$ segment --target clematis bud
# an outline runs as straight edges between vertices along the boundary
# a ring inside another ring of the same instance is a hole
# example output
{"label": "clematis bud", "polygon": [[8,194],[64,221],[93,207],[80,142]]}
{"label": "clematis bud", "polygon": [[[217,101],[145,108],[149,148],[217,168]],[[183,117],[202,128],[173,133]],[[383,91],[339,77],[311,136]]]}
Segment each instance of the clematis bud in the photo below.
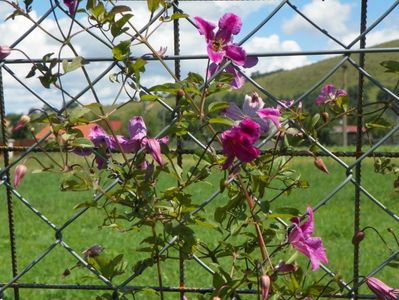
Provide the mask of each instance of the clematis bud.
{"label": "clematis bud", "polygon": [[357,244],[358,244],[363,240],[365,236],[365,232],[361,230],[362,231],[358,231],[353,237],[352,240],[352,244],[356,245]]}
{"label": "clematis bud", "polygon": [[382,300],[396,300],[399,293],[399,289],[396,289],[389,286],[385,284],[385,283],[378,279],[373,277],[366,277],[365,281],[368,287],[377,297],[377,299]]}
{"label": "clematis bud", "polygon": [[270,278],[267,274],[263,274],[260,279],[261,287],[262,296],[262,300],[267,300],[268,298],[270,287],[271,283]]}
{"label": "clematis bud", "polygon": [[12,131],[15,132],[23,128],[26,124],[30,122],[30,117],[27,115],[22,115],[18,122],[17,123],[13,128]]}
{"label": "clematis bud", "polygon": [[327,167],[321,158],[317,157],[315,157],[314,162],[314,164],[317,168],[326,173],[329,174],[328,168]]}
{"label": "clematis bud", "polygon": [[11,52],[11,48],[7,46],[0,46],[0,60],[2,60],[8,56]]}
{"label": "clematis bud", "polygon": [[14,187],[17,188],[21,183],[22,179],[25,175],[27,171],[27,167],[23,164],[18,164],[15,170],[14,179]]}
{"label": "clematis bud", "polygon": [[322,112],[321,114],[322,118],[325,123],[329,121],[329,116],[328,112]]}
{"label": "clematis bud", "polygon": [[217,296],[216,296],[211,299],[213,300],[221,300],[221,298]]}
{"label": "clematis bud", "polygon": [[180,97],[184,97],[185,95],[185,93],[183,89],[179,89],[177,92],[177,96]]}

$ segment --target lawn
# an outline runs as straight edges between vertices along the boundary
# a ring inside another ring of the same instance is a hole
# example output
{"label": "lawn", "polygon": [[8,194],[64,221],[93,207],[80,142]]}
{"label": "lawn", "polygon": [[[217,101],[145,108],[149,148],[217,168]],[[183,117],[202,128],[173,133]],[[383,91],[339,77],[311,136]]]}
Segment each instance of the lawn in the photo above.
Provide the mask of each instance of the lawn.
{"label": "lawn", "polygon": [[[352,273],[353,247],[351,242],[353,230],[354,185],[349,183],[316,212],[316,236],[322,237],[326,247],[329,260],[328,267],[349,282]],[[124,254],[130,270],[137,260],[146,256],[134,250],[139,246],[141,231],[120,232],[107,228],[101,227],[104,216],[103,210],[90,209],[63,231],[62,239],[78,253],[95,244],[100,244],[105,247],[108,255]],[[60,178],[56,175],[49,173],[28,173],[18,191],[38,210],[59,227],[75,213],[74,206],[91,198],[90,192],[61,192],[59,188]],[[324,174],[314,167],[312,158],[297,158],[292,159],[291,167],[301,173],[303,178],[309,182],[310,187],[303,190],[294,190],[291,194],[282,196],[271,203],[271,210],[283,206],[292,206],[304,211],[308,205],[315,206],[346,178],[345,171],[340,165],[330,159],[324,159],[331,174]],[[15,221],[18,267],[20,271],[52,244],[55,240],[55,231],[37,217],[15,197]],[[76,264],[76,259],[62,247],[57,246],[50,254],[18,281],[22,283],[75,284],[102,284],[99,280],[92,278],[87,270],[75,269],[69,277],[62,278],[63,272]],[[395,213],[399,213],[398,195],[393,188],[394,176],[375,174],[372,159],[368,159],[363,163],[362,174],[362,184],[367,190]],[[398,247],[387,228],[392,228],[395,233],[399,232],[397,222],[362,194],[361,201],[361,227],[372,226],[377,229],[395,251]],[[361,244],[361,258],[360,273],[364,276],[391,254],[382,242],[375,232],[367,230],[365,239]],[[94,299],[100,292],[92,291],[21,289],[21,299]],[[0,203],[0,260],[2,267],[0,274],[0,282],[7,282],[11,279],[10,256],[5,198]],[[194,261],[188,261],[186,267],[187,287],[211,287],[212,277]],[[216,172],[211,178],[192,191],[194,198],[201,202],[218,189],[221,172]],[[162,263],[164,286],[178,286],[178,260]],[[148,269],[130,284],[134,285],[158,285],[155,269]],[[204,227],[197,237],[215,246],[223,237],[213,229]],[[392,285],[396,284],[399,278],[396,269],[387,267],[378,276]],[[205,209],[204,215],[212,221],[215,208],[224,205],[226,198],[223,194]],[[136,299],[159,299],[156,295],[140,293]],[[264,200],[270,200],[276,192],[268,189]],[[164,176],[161,186],[167,186],[173,179]],[[115,281],[120,282],[128,276],[123,275]],[[315,276],[320,277],[324,271],[317,271]],[[176,299],[177,295],[173,294],[166,299]],[[6,294],[10,300],[12,294],[10,289]],[[195,295],[189,295],[189,299],[195,299]],[[243,299],[255,299],[253,295]],[[2,192],[5,196],[5,189],[2,185]],[[345,159],[347,163],[354,159]]]}

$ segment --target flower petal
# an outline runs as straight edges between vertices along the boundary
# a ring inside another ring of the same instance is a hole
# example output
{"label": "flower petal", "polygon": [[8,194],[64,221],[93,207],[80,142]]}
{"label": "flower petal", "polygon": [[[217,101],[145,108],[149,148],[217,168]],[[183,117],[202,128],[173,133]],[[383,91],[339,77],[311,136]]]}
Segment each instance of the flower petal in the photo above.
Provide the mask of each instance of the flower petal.
{"label": "flower petal", "polygon": [[136,140],[141,140],[145,137],[147,136],[147,129],[143,119],[141,116],[135,116],[129,120],[128,126],[128,130],[130,138]]}
{"label": "flower petal", "polygon": [[240,66],[242,66],[245,64],[246,60],[246,53],[244,49],[240,46],[233,44],[231,44],[226,46],[225,45],[224,49],[226,52],[226,56],[231,59],[234,63]]}
{"label": "flower petal", "polygon": [[280,121],[280,113],[279,109],[269,108],[264,108],[257,111],[258,116],[262,118],[262,119],[266,119],[270,120],[278,129],[281,126]]}
{"label": "flower petal", "polygon": [[234,35],[238,34],[240,31],[242,26],[242,22],[239,16],[236,15],[232,13],[225,13],[219,20],[219,27],[221,31],[226,31]]}
{"label": "flower petal", "polygon": [[248,57],[247,55],[245,63],[243,66],[245,68],[250,68],[254,66],[258,63],[259,59],[256,57]]}
{"label": "flower petal", "polygon": [[8,56],[8,54],[9,56],[11,52],[11,48],[7,46],[0,46],[0,60],[2,60]]}
{"label": "flower petal", "polygon": [[160,144],[158,140],[154,138],[147,138],[145,142],[146,144],[147,151],[151,154],[154,159],[159,165],[163,166],[163,160],[161,155],[161,151]]}
{"label": "flower petal", "polygon": [[253,92],[252,95],[253,96],[245,95],[245,97],[243,105],[243,111],[244,113],[252,118],[258,117],[257,116],[257,111],[263,108],[264,104],[264,103],[261,97],[255,92]]}
{"label": "flower petal", "polygon": [[233,79],[230,83],[233,89],[238,89],[242,87],[244,85],[245,81],[244,77],[240,74],[240,72],[235,69],[232,65],[228,65],[225,70],[229,73],[233,75]]}
{"label": "flower petal", "polygon": [[225,116],[233,120],[242,120],[246,118],[247,117],[243,112],[235,103],[231,103],[229,107],[225,110]]}
{"label": "flower petal", "polygon": [[198,27],[198,30],[200,34],[205,36],[207,42],[208,42],[213,39],[214,35],[214,33],[213,31],[216,27],[217,26],[213,23],[207,21],[202,18],[197,16],[198,17],[194,17],[195,23]]}

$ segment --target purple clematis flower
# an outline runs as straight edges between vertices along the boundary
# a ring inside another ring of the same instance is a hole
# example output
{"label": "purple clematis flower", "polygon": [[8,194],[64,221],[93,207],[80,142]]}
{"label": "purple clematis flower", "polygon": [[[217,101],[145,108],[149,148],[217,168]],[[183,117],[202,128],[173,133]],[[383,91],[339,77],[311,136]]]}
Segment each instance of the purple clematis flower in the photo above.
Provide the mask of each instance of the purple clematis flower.
{"label": "purple clematis flower", "polygon": [[63,0],[64,4],[68,7],[69,11],[69,12],[72,16],[76,11],[78,4],[78,0]]}
{"label": "purple clematis flower", "polygon": [[243,119],[239,124],[234,126],[229,130],[222,133],[221,138],[224,153],[227,157],[227,158],[221,169],[226,169],[231,166],[233,162],[236,156],[240,161],[245,162],[249,162],[255,159],[259,156],[260,152],[258,148],[254,147],[253,145],[260,136],[260,125],[250,119]]}
{"label": "purple clematis flower", "polygon": [[[105,132],[103,128],[101,126],[97,125],[90,130],[89,134],[89,138],[98,149],[100,155],[96,155],[95,160],[97,164],[98,169],[104,169],[106,166],[106,159],[108,151],[112,149],[113,142],[113,138]],[[85,149],[80,153],[76,153],[82,155],[87,155],[91,153],[91,149]]]}
{"label": "purple clematis flower", "polygon": [[[208,55],[212,63],[209,65],[208,75],[211,76],[217,72],[219,67],[227,62],[227,59],[229,59],[238,66],[249,68],[257,64],[258,60],[256,57],[247,57],[245,50],[240,46],[234,43],[233,42],[233,36],[238,34],[240,32],[242,25],[241,19],[236,15],[232,13],[226,13],[220,18],[216,34],[214,31],[217,26],[213,23],[205,20],[200,17],[196,17],[194,18],[200,34],[205,36]],[[231,83],[232,87],[236,89],[240,88],[244,83],[244,78],[234,66],[229,65],[224,71],[233,75],[233,79]]]}
{"label": "purple clematis flower", "polygon": [[9,56],[11,52],[11,48],[7,46],[0,46],[0,60],[2,60],[8,56],[8,54]]}
{"label": "purple clematis flower", "polygon": [[197,26],[200,34],[205,36],[207,44],[207,51],[211,61],[217,64],[221,62],[226,57],[232,60],[236,64],[240,66],[244,66],[246,59],[246,55],[245,50],[241,47],[233,43],[233,35],[237,35],[241,31],[242,21],[237,15],[230,13],[226,13],[219,19],[219,30],[215,33],[214,32],[216,25],[203,19],[200,17],[194,17]]}
{"label": "purple clematis flower", "polygon": [[372,277],[367,277],[365,281],[370,290],[376,295],[379,300],[396,300],[399,293],[399,289],[395,289],[390,287],[380,280],[376,278]]}
{"label": "purple clematis flower", "polygon": [[226,109],[225,114],[228,117],[236,121],[240,121],[246,119],[251,119],[260,125],[262,133],[266,133],[270,128],[270,121],[278,128],[280,127],[280,110],[272,108],[264,108],[264,103],[261,97],[254,91],[251,96],[246,95],[244,101],[242,110],[234,103],[230,104],[229,108]]}
{"label": "purple clematis flower", "polygon": [[313,232],[314,228],[314,216],[312,208],[308,206],[307,210],[308,216],[308,220],[301,225],[300,224],[300,218],[295,216],[292,220],[294,227],[290,232],[288,236],[288,242],[297,250],[301,252],[310,259],[312,271],[314,271],[319,268],[321,262],[327,264],[328,262],[325,249],[322,242],[320,237],[312,237]]}
{"label": "purple clematis flower", "polygon": [[338,89],[332,84],[327,84],[322,88],[321,93],[316,99],[316,105],[320,106],[322,104],[326,104],[328,103],[335,104],[335,103],[339,97],[343,97],[347,96],[347,95],[346,91],[342,89]]}

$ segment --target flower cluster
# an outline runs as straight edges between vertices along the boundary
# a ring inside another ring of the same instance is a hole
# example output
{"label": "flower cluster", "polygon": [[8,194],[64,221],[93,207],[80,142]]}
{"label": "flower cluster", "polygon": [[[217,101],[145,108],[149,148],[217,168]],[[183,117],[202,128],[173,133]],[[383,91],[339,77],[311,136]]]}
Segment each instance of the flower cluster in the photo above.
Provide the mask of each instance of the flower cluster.
{"label": "flower cluster", "polygon": [[[164,137],[159,139],[155,138],[149,138],[147,135],[147,129],[143,119],[141,116],[135,116],[129,120],[128,126],[129,138],[120,135],[114,136],[107,134],[101,126],[97,125],[89,131],[89,138],[98,149],[95,160],[99,169],[105,168],[106,164],[106,157],[109,152],[114,151],[122,151],[125,153],[135,153],[141,149],[147,151],[159,165],[163,166],[163,160],[161,154],[161,144],[165,144],[168,143],[168,137]],[[92,149],[76,149],[75,153],[82,155],[88,155],[92,153]],[[145,169],[148,163],[146,160],[142,167]]]}
{"label": "flower cluster", "polygon": [[[224,65],[228,58],[230,60],[236,65],[241,67],[248,68],[255,66],[258,62],[258,58],[251,58],[247,57],[245,50],[240,46],[234,43],[233,42],[233,36],[238,34],[240,32],[242,25],[241,19],[236,15],[232,13],[225,13],[219,20],[217,33],[213,32],[217,26],[213,23],[205,20],[198,16],[194,18],[200,34],[205,36],[205,38],[207,45],[207,50],[210,61],[212,62],[209,67],[209,75],[211,76],[217,72],[220,66]],[[234,66],[230,65],[224,70],[233,75],[233,79],[231,83],[231,87],[238,89],[244,84],[244,77],[236,70]]]}
{"label": "flower cluster", "polygon": [[347,95],[346,91],[342,89],[338,89],[332,84],[327,84],[322,88],[321,93],[316,99],[316,105],[321,106],[319,105],[326,104],[335,104],[339,97],[346,97]]}

